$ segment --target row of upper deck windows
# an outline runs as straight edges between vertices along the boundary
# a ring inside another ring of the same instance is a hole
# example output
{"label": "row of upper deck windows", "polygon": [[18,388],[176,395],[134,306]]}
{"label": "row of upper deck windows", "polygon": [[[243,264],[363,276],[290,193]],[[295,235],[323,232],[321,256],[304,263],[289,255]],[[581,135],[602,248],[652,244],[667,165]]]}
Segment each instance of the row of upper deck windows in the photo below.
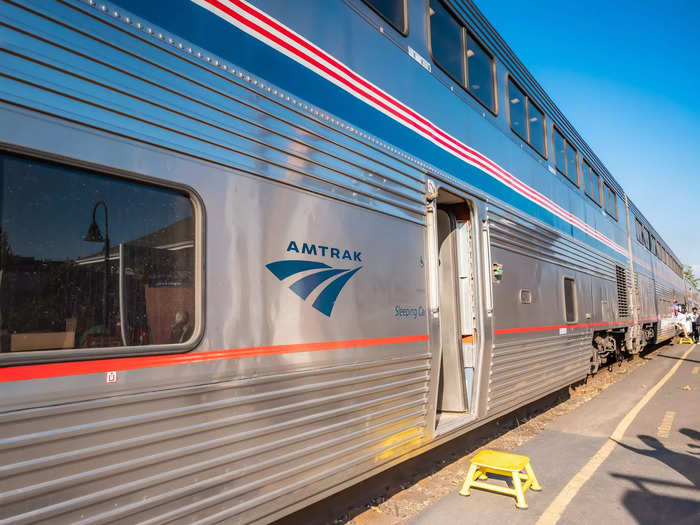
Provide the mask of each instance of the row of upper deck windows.
{"label": "row of upper deck windows", "polygon": [[681,264],[676,261],[674,257],[669,254],[667,250],[663,247],[641,222],[639,219],[635,218],[635,231],[637,241],[671,269],[675,273],[681,278],[683,274],[683,269]]}
{"label": "row of upper deck windows", "polygon": [[[548,148],[548,136],[545,114],[510,76],[507,83],[508,115],[511,130],[546,160],[549,156],[547,150],[551,150],[556,171],[578,187],[582,186],[587,196],[614,219],[618,220],[618,210],[617,195],[608,183],[604,181],[585,159],[579,161],[578,151],[555,126],[551,126],[551,147]],[[441,0],[429,0],[428,4],[430,49],[433,60],[437,66],[491,112],[496,114],[496,71],[494,59]],[[397,30],[405,35],[408,25],[405,0],[364,0]]]}

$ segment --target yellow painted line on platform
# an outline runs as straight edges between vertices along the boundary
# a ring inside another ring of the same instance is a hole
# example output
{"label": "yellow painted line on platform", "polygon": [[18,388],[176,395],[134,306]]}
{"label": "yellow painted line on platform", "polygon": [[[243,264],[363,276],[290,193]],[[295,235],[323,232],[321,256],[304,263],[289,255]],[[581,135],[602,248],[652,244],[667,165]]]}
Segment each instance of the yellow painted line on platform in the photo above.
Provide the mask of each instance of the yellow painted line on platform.
{"label": "yellow painted line on platform", "polygon": [[685,359],[697,345],[692,345],[663,377],[657,382],[619,423],[607,441],[566,485],[547,508],[537,521],[537,525],[555,525],[559,520],[570,503],[585,483],[592,477],[595,472],[613,451],[618,441],[622,439],[625,432],[639,413],[664,384],[673,376]]}
{"label": "yellow painted line on platform", "polygon": [[671,411],[667,411],[664,415],[662,419],[661,423],[657,429],[657,437],[662,438],[668,438],[677,412]]}

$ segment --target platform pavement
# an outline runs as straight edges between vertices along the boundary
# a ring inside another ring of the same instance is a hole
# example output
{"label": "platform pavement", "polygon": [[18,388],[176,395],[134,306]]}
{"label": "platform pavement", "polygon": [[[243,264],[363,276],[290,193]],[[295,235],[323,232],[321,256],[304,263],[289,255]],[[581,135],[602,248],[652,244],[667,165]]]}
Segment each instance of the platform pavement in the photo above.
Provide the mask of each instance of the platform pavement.
{"label": "platform pavement", "polygon": [[[607,456],[582,486],[573,495],[569,482],[600,450],[626,415],[674,366],[691,345],[666,345],[651,361],[585,404],[555,421],[537,436],[517,449],[516,453],[529,456],[537,476],[544,489],[540,492],[527,491],[526,498],[529,508],[525,510],[517,509],[511,497],[474,489],[469,497],[460,496],[455,490],[409,521],[411,525],[490,524],[535,524],[562,490],[573,497],[558,519],[559,525],[588,524],[700,524],[700,346],[693,348],[674,373],[641,410]],[[548,525],[557,522],[550,519]]]}

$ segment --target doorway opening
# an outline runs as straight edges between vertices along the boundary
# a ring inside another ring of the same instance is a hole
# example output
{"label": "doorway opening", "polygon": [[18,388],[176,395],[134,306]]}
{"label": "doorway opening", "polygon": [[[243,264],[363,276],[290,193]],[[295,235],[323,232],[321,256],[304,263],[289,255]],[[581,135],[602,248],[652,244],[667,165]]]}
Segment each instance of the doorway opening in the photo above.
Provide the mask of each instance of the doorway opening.
{"label": "doorway opening", "polygon": [[441,432],[468,422],[475,417],[475,387],[478,365],[478,347],[475,268],[473,229],[473,218],[469,205],[462,198],[440,189],[437,200],[435,227],[437,254],[437,272],[440,337],[440,366],[437,408],[437,431]]}

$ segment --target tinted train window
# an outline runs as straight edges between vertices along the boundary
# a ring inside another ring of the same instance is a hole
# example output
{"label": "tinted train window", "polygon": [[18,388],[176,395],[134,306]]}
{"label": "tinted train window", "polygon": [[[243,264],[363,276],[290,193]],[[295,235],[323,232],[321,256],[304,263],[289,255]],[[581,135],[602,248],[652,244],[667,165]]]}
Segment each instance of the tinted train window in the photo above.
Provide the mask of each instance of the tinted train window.
{"label": "tinted train window", "polygon": [[605,183],[603,183],[604,188],[605,206],[605,210],[609,215],[617,220],[617,205],[616,196],[612,189]]}
{"label": "tinted train window", "polygon": [[575,280],[571,278],[564,278],[564,294],[565,310],[566,322],[576,322],[576,301],[575,284]]}
{"label": "tinted train window", "polygon": [[439,1],[431,0],[429,9],[430,17],[431,52],[436,63],[458,82],[463,85],[465,84],[464,55],[464,30]]}
{"label": "tinted train window", "polygon": [[638,219],[635,219],[635,228],[636,238],[639,243],[643,245],[644,244],[643,231],[643,227],[641,223]]}
{"label": "tinted train window", "polygon": [[588,163],[584,160],[582,165],[585,191],[588,196],[600,206],[600,176],[590,167]]}
{"label": "tinted train window", "polygon": [[535,150],[539,152],[542,156],[546,156],[545,130],[544,119],[544,115],[532,102],[528,97],[528,125],[529,141]]}
{"label": "tinted train window", "polygon": [[577,151],[559,132],[556,128],[553,128],[553,138],[555,153],[555,166],[558,171],[565,176],[572,182],[578,186],[579,185],[577,159]]}
{"label": "tinted train window", "polygon": [[189,196],[174,190],[9,155],[0,155],[0,352],[153,345],[183,343],[192,337],[195,320],[195,236],[194,209]]}
{"label": "tinted train window", "polygon": [[509,80],[508,89],[510,124],[513,131],[526,141],[528,140],[527,135],[525,96],[522,92],[513,82]]}
{"label": "tinted train window", "polygon": [[493,61],[491,57],[486,51],[471,35],[467,34],[467,66],[468,90],[481,102],[492,111],[495,111],[494,88],[494,72]]}
{"label": "tinted train window", "polygon": [[553,135],[554,157],[555,162],[555,166],[558,171],[564,175],[566,175],[566,142],[562,135],[554,128]]}
{"label": "tinted train window", "polygon": [[405,0],[363,0],[379,14],[398,31],[405,34],[407,30],[407,23],[405,5]]}
{"label": "tinted train window", "polygon": [[577,185],[579,185],[578,174],[577,151],[567,141],[566,147],[567,169],[566,173],[568,178]]}
{"label": "tinted train window", "polygon": [[545,133],[544,114],[520,88],[509,78],[508,87],[509,114],[511,129],[529,144],[541,155],[546,158],[546,142]]}
{"label": "tinted train window", "polygon": [[485,48],[477,42],[439,0],[429,0],[430,44],[432,56],[435,63],[457,82],[467,89],[469,93],[492,112],[495,113],[495,73],[493,60]]}

